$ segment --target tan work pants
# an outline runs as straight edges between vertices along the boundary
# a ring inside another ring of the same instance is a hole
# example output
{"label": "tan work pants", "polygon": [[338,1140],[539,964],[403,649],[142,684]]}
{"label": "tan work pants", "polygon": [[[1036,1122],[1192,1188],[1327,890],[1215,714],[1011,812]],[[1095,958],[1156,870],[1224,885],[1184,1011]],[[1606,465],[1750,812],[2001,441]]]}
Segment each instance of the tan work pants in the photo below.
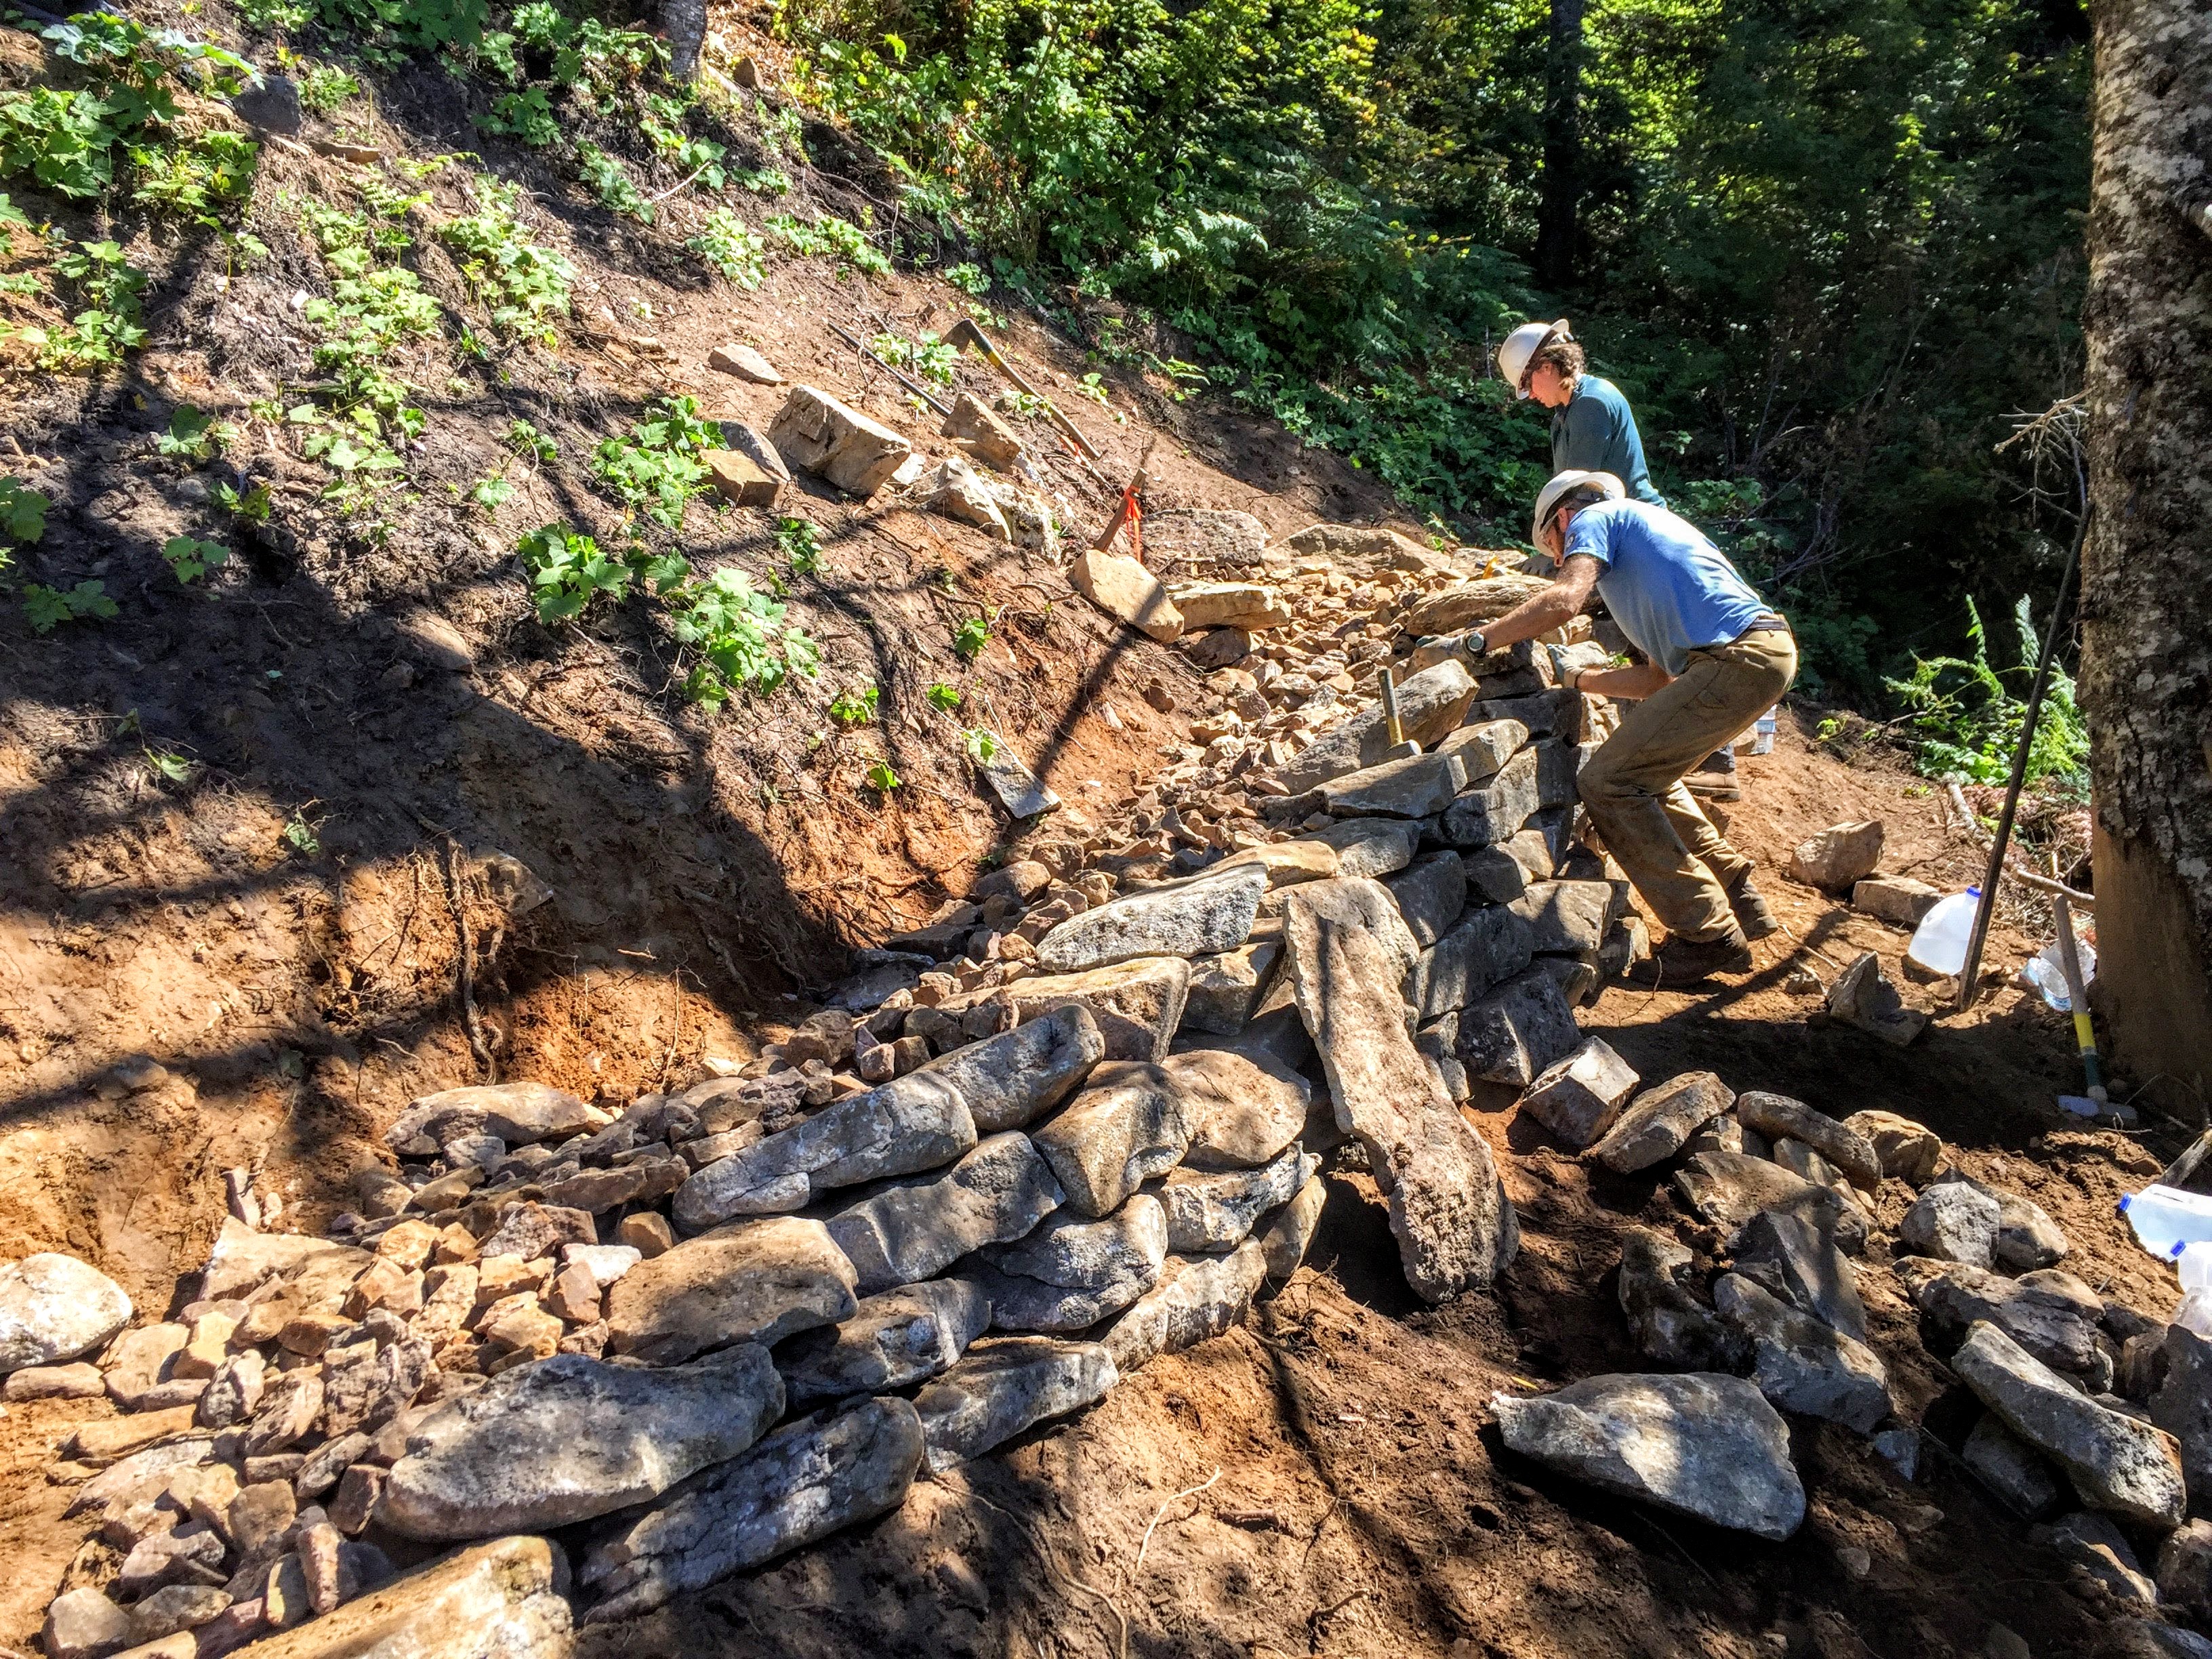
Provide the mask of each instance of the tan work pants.
{"label": "tan work pants", "polygon": [[1752,630],[1731,642],[1689,653],[1683,673],[1651,696],[1627,707],[1620,726],[1583,767],[1577,780],[1581,799],[1610,851],[1669,934],[1699,942],[1724,936],[1734,926],[1727,894],[1750,873],[1752,861],[1723,841],[1681,780],[1718,746],[1739,734],[1781,698],[1794,678],[1798,658],[1794,640],[1785,629]]}

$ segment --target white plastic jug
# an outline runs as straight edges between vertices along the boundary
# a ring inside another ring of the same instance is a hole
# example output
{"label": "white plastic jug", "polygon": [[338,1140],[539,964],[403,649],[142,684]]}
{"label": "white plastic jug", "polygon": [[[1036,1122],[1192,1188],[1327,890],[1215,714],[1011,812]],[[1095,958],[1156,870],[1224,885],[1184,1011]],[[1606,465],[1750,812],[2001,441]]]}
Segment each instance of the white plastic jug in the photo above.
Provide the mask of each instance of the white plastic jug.
{"label": "white plastic jug", "polygon": [[2118,1207],[2129,1222],[2141,1246],[2154,1256],[2172,1261],[2190,1245],[2212,1241],[2212,1197],[2154,1183],[2137,1193],[2121,1197]]}
{"label": "white plastic jug", "polygon": [[2212,1242],[2194,1241],[2180,1245],[2173,1258],[2184,1291],[2212,1291]]}
{"label": "white plastic jug", "polygon": [[1955,976],[1963,971],[1975,914],[1979,900],[1978,887],[1970,886],[1964,893],[1949,896],[1937,902],[1921,921],[1908,946],[1907,955],[1926,970],[1936,975]]}

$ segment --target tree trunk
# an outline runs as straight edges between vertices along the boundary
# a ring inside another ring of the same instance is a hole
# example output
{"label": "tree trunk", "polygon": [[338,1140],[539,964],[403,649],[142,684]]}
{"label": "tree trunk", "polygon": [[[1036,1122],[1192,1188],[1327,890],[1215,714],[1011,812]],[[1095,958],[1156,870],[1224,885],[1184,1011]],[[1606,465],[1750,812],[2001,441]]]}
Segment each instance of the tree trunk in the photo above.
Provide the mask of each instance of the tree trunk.
{"label": "tree trunk", "polygon": [[2095,998],[2114,1060],[2154,1102],[2200,1115],[2212,1099],[2212,235],[2201,227],[2212,177],[2212,7],[2207,0],[2094,0],[2093,167],[2087,313],[2089,470],[2096,515],[2083,553],[2081,698],[2092,737],[2099,967]]}
{"label": "tree trunk", "polygon": [[1581,190],[1580,94],[1583,50],[1583,36],[1585,0],[1551,0],[1547,94],[1543,119],[1544,144],[1534,266],[1540,282],[1556,289],[1572,283],[1579,263],[1578,204]]}
{"label": "tree trunk", "polygon": [[708,0],[662,0],[660,16],[671,58],[671,79],[686,84],[696,80],[708,22]]}

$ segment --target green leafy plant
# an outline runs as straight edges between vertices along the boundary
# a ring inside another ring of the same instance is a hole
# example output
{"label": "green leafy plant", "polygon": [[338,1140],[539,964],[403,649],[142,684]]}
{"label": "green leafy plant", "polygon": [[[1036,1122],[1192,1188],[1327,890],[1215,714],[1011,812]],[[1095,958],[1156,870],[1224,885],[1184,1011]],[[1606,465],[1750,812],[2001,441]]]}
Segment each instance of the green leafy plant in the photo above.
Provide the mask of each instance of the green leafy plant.
{"label": "green leafy plant", "polygon": [[939,340],[933,333],[924,332],[912,341],[893,333],[884,332],[875,335],[870,342],[871,349],[878,356],[913,375],[945,386],[951,386],[958,360],[957,349]]}
{"label": "green leafy plant", "polygon": [[842,725],[850,726],[866,724],[873,719],[879,702],[878,688],[869,685],[862,688],[842,690],[830,703],[829,711],[832,719]]}
{"label": "green leafy plant", "polygon": [[295,811],[280,831],[282,840],[288,848],[299,855],[311,858],[320,854],[321,846],[314,828],[305,817],[306,807]]}
{"label": "green leafy plant", "polygon": [[757,289],[763,278],[763,240],[726,208],[713,210],[702,230],[687,241],[686,246],[696,252],[729,280],[745,289]]}
{"label": "green leafy plant", "polygon": [[538,465],[550,465],[557,459],[558,449],[556,441],[527,420],[517,418],[511,422],[505,437],[507,447],[517,455]]}
{"label": "green leafy plant", "polygon": [[35,545],[43,538],[46,513],[51,504],[47,495],[27,486],[12,476],[0,477],[0,541],[18,547]]}
{"label": "green leafy plant", "polygon": [[468,499],[475,505],[487,512],[493,512],[513,496],[514,488],[502,474],[491,474],[477,481],[467,491]]}
{"label": "green leafy plant", "polygon": [[343,70],[332,65],[313,65],[297,78],[298,92],[302,108],[318,116],[328,116],[362,92],[361,82]]}
{"label": "green leafy plant", "polygon": [[507,94],[495,100],[488,112],[475,118],[479,130],[494,136],[513,137],[531,148],[549,148],[557,143],[562,136],[561,124],[551,107],[547,93],[541,88],[532,88],[522,91]]}
{"label": "green leafy plant", "polygon": [[156,435],[157,452],[163,455],[198,462],[205,461],[219,453],[236,434],[228,423],[220,423],[191,405],[183,404],[173,411],[166,431]]}
{"label": "green leafy plant", "polygon": [[33,632],[40,636],[50,633],[61,623],[73,620],[112,618],[119,613],[116,603],[106,595],[102,580],[81,581],[64,591],[33,583],[25,586],[23,607]]}
{"label": "green leafy plant", "polygon": [[779,517],[775,532],[777,547],[794,574],[802,575],[817,574],[820,568],[821,558],[817,533],[814,526],[806,520],[789,516]]}
{"label": "green leafy plant", "polygon": [[981,653],[990,638],[990,621],[986,616],[979,615],[965,620],[954,630],[953,643],[956,652],[963,658],[971,661]]}
{"label": "green leafy plant", "polygon": [[228,563],[230,550],[221,544],[186,536],[179,536],[166,541],[161,553],[180,584],[188,586],[198,580],[210,569]]}
{"label": "green leafy plant", "polygon": [[841,218],[817,213],[811,223],[803,223],[793,215],[776,215],[765,222],[770,234],[800,255],[837,260],[841,273],[854,270],[871,276],[888,275],[891,268],[890,259],[873,246],[861,228]]}
{"label": "green leafy plant", "polygon": [[290,0],[239,0],[239,17],[255,33],[295,33],[305,28],[313,15],[313,7]]}
{"label": "green leafy plant", "polygon": [[940,682],[933,684],[925,693],[926,701],[938,711],[949,714],[957,710],[963,700],[963,694],[956,688],[947,684]]}
{"label": "green leafy plant", "polygon": [[677,639],[700,654],[686,682],[686,694],[695,701],[718,707],[741,687],[761,695],[773,690],[793,673],[810,678],[818,673],[819,647],[801,629],[784,623],[785,606],[757,592],[744,572],[725,568],[702,583],[684,586],[671,595],[671,623]]}
{"label": "green leafy plant", "polygon": [[128,153],[137,176],[131,200],[153,213],[185,219],[212,228],[221,228],[220,211],[237,208],[251,197],[259,145],[236,134],[211,131],[180,144],[130,146]]}
{"label": "green leafy plant", "polygon": [[56,261],[55,270],[75,285],[84,307],[68,325],[53,333],[41,358],[42,366],[78,371],[120,361],[125,352],[143,343],[147,333],[141,322],[141,297],[149,280],[147,273],[127,262],[118,242],[79,242],[76,250]]}
{"label": "green leafy plant", "polygon": [[668,530],[679,528],[687,503],[706,486],[709,471],[696,458],[702,451],[720,447],[720,428],[699,416],[696,400],[685,395],[662,398],[649,418],[635,425],[629,439],[610,439],[600,443],[592,464],[593,473],[634,512],[641,511]]}
{"label": "green leafy plant", "polygon": [[256,483],[242,493],[228,483],[218,482],[213,486],[212,494],[217,506],[237,520],[257,525],[267,522],[272,512],[272,499],[267,485]]}
{"label": "green leafy plant", "polygon": [[[2015,666],[1999,670],[1990,663],[1984,627],[1971,598],[1966,601],[1972,657],[1915,658],[1910,677],[1886,682],[1911,715],[1911,725],[1922,737],[1914,758],[1919,771],[1939,781],[1998,785],[2006,782],[2026,722],[2026,702],[2006,684],[2007,674],[2032,681],[2040,648],[2026,596],[2022,596],[2014,612],[2021,654]],[[2056,786],[2069,793],[2087,797],[2089,741],[2071,678],[2055,662],[2028,754],[2027,781]]]}
{"label": "green leafy plant", "polygon": [[902,780],[887,762],[878,759],[871,764],[864,775],[866,784],[879,792],[886,794],[902,787]]}
{"label": "green leafy plant", "polygon": [[729,181],[737,187],[756,194],[775,196],[787,194],[793,186],[789,175],[781,168],[768,167],[756,170],[738,170],[731,173]]}
{"label": "green leafy plant", "polygon": [[979,765],[987,765],[995,756],[1000,746],[994,734],[982,727],[963,728],[961,734],[964,750],[971,760]]}
{"label": "green leafy plant", "polygon": [[594,192],[602,206],[612,212],[627,215],[648,224],[653,222],[653,210],[619,160],[586,141],[579,144],[576,154],[583,182]]}
{"label": "green leafy plant", "polygon": [[550,319],[568,313],[575,270],[563,255],[527,240],[514,212],[523,195],[521,186],[487,178],[477,183],[480,211],[447,222],[436,232],[440,240],[457,255],[465,280],[491,307],[491,324],[502,332],[531,336],[550,347],[556,337]]}
{"label": "green leafy plant", "polygon": [[975,298],[981,298],[988,294],[991,285],[989,277],[977,264],[968,262],[956,264],[949,268],[943,273],[944,278],[950,285]]}
{"label": "green leafy plant", "polygon": [[633,574],[627,564],[605,557],[593,537],[572,532],[566,524],[556,522],[524,535],[517,544],[517,550],[531,581],[539,621],[547,625],[580,617],[594,598],[603,594],[618,599],[628,591]]}
{"label": "green leafy plant", "polygon": [[179,786],[185,786],[191,782],[198,770],[198,763],[182,753],[147,749],[143,752],[149,770],[156,783],[165,782]]}

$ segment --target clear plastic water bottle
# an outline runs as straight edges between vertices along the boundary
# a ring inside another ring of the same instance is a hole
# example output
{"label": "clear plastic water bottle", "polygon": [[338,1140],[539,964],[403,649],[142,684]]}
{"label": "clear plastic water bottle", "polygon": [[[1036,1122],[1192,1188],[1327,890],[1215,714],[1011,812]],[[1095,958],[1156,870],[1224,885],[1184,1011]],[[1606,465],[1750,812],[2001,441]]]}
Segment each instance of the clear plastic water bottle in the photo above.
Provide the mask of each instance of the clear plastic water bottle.
{"label": "clear plastic water bottle", "polygon": [[1932,974],[1954,976],[1962,973],[1979,896],[1978,886],[1971,886],[1964,892],[1942,898],[1928,911],[1911,938],[1906,951],[1911,959]]}
{"label": "clear plastic water bottle", "polygon": [[1749,752],[1752,756],[1763,756],[1771,752],[1778,728],[1778,709],[1771,708],[1760,716],[1755,725],[1753,738]]}

